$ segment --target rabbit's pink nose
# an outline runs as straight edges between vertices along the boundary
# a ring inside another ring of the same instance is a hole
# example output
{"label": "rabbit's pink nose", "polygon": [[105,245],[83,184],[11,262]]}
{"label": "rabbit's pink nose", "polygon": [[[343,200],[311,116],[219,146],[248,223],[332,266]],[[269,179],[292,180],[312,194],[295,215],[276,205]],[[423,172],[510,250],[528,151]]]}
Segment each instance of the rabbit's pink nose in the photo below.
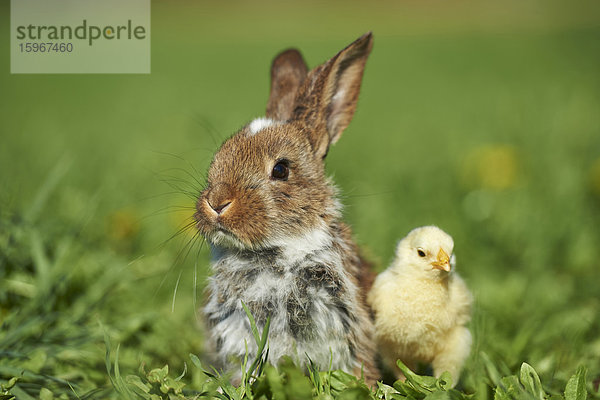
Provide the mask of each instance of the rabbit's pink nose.
{"label": "rabbit's pink nose", "polygon": [[231,201],[225,201],[220,204],[216,206],[209,202],[210,207],[219,215],[223,214],[229,207],[231,205]]}
{"label": "rabbit's pink nose", "polygon": [[223,215],[230,207],[234,201],[233,194],[231,189],[228,185],[224,184],[217,184],[206,193],[204,198],[208,206],[219,216]]}

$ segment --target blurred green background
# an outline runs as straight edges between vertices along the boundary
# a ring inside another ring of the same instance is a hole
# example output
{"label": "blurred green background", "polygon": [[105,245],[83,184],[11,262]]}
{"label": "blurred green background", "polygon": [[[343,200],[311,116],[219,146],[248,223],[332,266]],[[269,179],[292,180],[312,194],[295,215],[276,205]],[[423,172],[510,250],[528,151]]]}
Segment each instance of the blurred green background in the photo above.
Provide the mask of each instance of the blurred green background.
{"label": "blurred green background", "polygon": [[[270,61],[283,48],[298,47],[312,68],[370,29],[376,41],[368,62],[355,119],[327,157],[327,169],[341,189],[346,218],[367,254],[382,270],[391,259],[396,241],[417,225],[437,224],[454,237],[459,271],[475,294],[474,347],[463,380],[463,390],[483,396],[497,375],[513,374],[525,360],[538,370],[548,393],[557,393],[578,365],[587,366],[590,392],[600,376],[600,2],[512,1],[502,2],[476,1],[378,2],[368,3],[356,1],[152,2],[152,73],[148,75],[10,75],[9,2],[1,2],[0,65],[0,262],[0,378],[7,379],[25,369],[32,372],[19,390],[32,394],[49,384],[38,376],[51,375],[80,386],[83,392],[107,383],[102,336],[104,332],[121,346],[121,368],[136,370],[141,362],[153,367],[166,363],[180,370],[189,352],[202,353],[202,330],[197,312],[209,260],[208,250],[188,231],[170,239],[190,219],[194,202],[187,194],[197,192],[210,159],[220,142],[255,117],[263,115],[268,94]],[[58,380],[48,387],[65,387]]]}

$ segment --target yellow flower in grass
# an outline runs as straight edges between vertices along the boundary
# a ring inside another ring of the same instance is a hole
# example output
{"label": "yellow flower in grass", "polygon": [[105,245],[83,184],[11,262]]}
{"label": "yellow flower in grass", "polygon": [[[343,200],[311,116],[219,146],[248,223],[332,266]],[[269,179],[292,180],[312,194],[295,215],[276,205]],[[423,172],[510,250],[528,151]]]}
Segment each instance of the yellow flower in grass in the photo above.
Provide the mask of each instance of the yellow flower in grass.
{"label": "yellow flower in grass", "polygon": [[517,150],[513,146],[505,145],[492,145],[473,149],[466,157],[463,167],[463,177],[467,186],[498,191],[508,189],[516,185],[519,177],[520,168]]}
{"label": "yellow flower in grass", "polygon": [[136,237],[139,231],[140,226],[138,217],[132,210],[126,209],[121,209],[108,216],[108,236],[115,241],[130,241]]}

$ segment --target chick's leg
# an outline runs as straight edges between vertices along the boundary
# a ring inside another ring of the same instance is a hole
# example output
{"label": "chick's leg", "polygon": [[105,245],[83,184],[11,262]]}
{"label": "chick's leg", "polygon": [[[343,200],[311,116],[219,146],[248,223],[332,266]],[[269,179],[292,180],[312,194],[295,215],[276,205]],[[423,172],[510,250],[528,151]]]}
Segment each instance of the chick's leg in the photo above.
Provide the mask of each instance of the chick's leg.
{"label": "chick's leg", "polygon": [[469,354],[472,342],[472,338],[468,329],[463,326],[457,326],[448,333],[446,340],[433,360],[432,364],[435,376],[438,377],[445,371],[449,372],[452,378],[453,386],[457,384],[463,365]]}

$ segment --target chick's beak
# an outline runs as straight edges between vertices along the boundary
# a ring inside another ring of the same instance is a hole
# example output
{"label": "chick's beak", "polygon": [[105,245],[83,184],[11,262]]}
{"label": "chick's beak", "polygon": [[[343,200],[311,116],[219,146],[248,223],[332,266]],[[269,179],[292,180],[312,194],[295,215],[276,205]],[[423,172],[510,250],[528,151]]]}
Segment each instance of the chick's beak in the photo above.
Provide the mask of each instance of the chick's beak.
{"label": "chick's beak", "polygon": [[432,263],[431,265],[436,269],[442,270],[448,272],[449,272],[451,268],[450,263],[450,258],[448,254],[442,249],[440,247],[440,249],[437,256],[437,260]]}

